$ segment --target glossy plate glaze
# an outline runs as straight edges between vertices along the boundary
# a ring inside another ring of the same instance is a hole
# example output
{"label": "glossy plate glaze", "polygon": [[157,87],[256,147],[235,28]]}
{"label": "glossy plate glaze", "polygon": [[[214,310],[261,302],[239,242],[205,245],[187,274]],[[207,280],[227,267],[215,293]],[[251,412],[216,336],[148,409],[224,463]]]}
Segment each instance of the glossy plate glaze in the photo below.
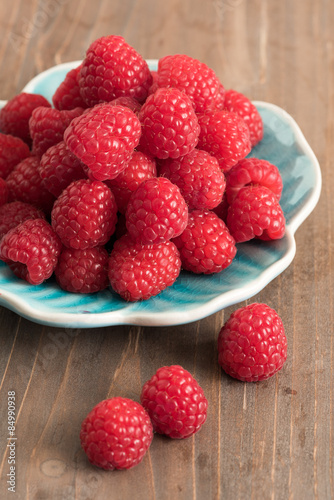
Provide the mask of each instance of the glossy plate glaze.
{"label": "glossy plate glaze", "polygon": [[[294,233],[315,207],[319,199],[321,188],[321,174],[318,161],[293,118],[280,108],[272,104],[261,102],[254,102],[264,121],[264,138],[252,151],[250,155],[273,162],[279,168],[283,179],[284,186],[281,202],[286,218],[286,233],[283,239],[270,242],[255,240],[251,242],[239,244],[236,257],[229,268],[216,275],[195,275],[183,271],[173,286],[168,288],[159,295],[144,302],[128,303],[109,290],[89,295],[72,294],[61,290],[52,279],[39,286],[32,286],[14,276],[6,265],[0,261],[0,304],[33,321],[48,325],[75,328],[86,328],[122,324],[130,324],[150,326],[162,326],[189,323],[203,318],[231,305],[238,303],[251,297],[260,291],[272,280],[286,269],[293,260],[296,249]],[[69,70],[79,65],[80,60],[56,66],[42,73],[29,82],[23,90],[27,92],[40,93],[51,101],[52,95]],[[157,61],[149,61],[151,69],[156,69]]]}

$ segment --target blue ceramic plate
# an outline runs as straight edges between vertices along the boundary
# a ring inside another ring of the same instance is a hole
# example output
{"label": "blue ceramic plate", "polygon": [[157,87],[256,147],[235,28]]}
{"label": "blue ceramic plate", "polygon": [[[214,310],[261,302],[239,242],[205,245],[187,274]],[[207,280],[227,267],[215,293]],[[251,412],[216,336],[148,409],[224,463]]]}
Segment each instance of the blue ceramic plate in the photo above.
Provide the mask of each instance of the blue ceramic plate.
{"label": "blue ceramic plate", "polygon": [[[144,302],[127,303],[109,289],[97,294],[85,295],[73,294],[62,291],[52,279],[40,286],[32,286],[14,276],[5,264],[0,263],[0,304],[35,322],[55,326],[83,328],[122,324],[130,324],[150,326],[159,326],[189,323],[203,318],[231,305],[238,303],[251,297],[263,289],[268,283],[285,270],[294,258],[296,248],[294,236],[295,231],[316,206],[320,195],[321,185],[321,175],[319,163],[295,121],[284,111],[275,105],[263,102],[255,102],[264,122],[264,137],[260,144],[253,149],[250,155],[267,160],[277,165],[283,178],[284,188],[281,200],[287,223],[286,234],[283,239],[271,242],[255,241],[239,244],[236,258],[227,269],[218,274],[205,276],[182,272],[175,284],[164,291],[158,296]],[[24,91],[42,94],[50,100],[55,90],[69,70],[79,65],[80,61],[58,65],[42,73],[28,83]],[[148,61],[152,70],[156,68],[157,61]]]}

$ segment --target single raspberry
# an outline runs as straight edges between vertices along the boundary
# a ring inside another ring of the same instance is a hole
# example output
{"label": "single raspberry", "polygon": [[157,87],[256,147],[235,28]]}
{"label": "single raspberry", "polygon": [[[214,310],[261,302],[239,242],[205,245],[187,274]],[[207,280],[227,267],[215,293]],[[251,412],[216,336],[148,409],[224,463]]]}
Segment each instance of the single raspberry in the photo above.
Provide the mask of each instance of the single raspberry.
{"label": "single raspberry", "polygon": [[71,183],[61,194],[55,202],[51,214],[52,226],[65,246],[76,249],[85,249],[103,245],[107,242],[114,231],[117,219],[117,207],[113,195],[108,187],[103,183],[99,181],[92,181],[83,179]]}
{"label": "single raspberry", "polygon": [[51,107],[50,103],[40,94],[20,93],[7,102],[0,112],[0,128],[3,133],[12,135],[18,137],[28,144],[31,145],[31,140],[29,128],[29,120],[34,109],[41,106],[47,107]]}
{"label": "single raspberry", "polygon": [[225,96],[225,100],[224,105],[227,110],[238,114],[245,122],[248,127],[250,134],[250,138],[251,146],[254,147],[257,143],[261,141],[263,137],[263,122],[261,116],[258,111],[254,104],[244,95],[234,90],[227,90]]}
{"label": "single raspberry", "polygon": [[9,197],[10,201],[20,201],[28,203],[40,208],[47,214],[49,214],[52,208],[55,198],[47,189],[42,178],[40,176],[38,171],[40,160],[35,156],[31,156],[19,163],[8,176],[6,180],[9,192]]}
{"label": "single raspberry", "polygon": [[51,276],[56,266],[61,247],[60,241],[50,225],[44,219],[30,219],[23,222],[9,231],[2,239],[0,243],[0,256],[3,261],[7,263],[16,276],[27,281],[31,284],[36,285],[40,284]]}
{"label": "single raspberry", "polygon": [[79,80],[81,65],[71,70],[66,74],[65,78],[58,87],[55,92],[52,98],[53,103],[55,108],[59,110],[71,110],[79,107],[83,109],[87,107],[85,102],[81,96],[79,84]]}
{"label": "single raspberry", "polygon": [[118,97],[125,96],[129,96],[141,102],[145,101],[150,87],[152,83],[152,77],[148,66],[146,62],[136,50],[125,42],[124,38],[120,36],[111,35],[102,37],[94,41],[87,50],[85,58],[82,65],[79,81],[81,95],[88,106],[91,107],[102,102],[108,102]]}
{"label": "single raspberry", "polygon": [[104,247],[98,247],[81,250],[82,249],[73,249],[64,247],[59,257],[58,263],[55,272],[56,279],[61,288],[69,292],[80,293],[94,293],[106,289],[109,283],[108,274],[108,253]]}
{"label": "single raspberry", "polygon": [[141,109],[139,116],[142,126],[142,135],[140,145],[142,149],[161,159],[172,158],[177,158],[186,154],[193,150],[197,144],[200,131],[197,118],[190,100],[187,95],[177,89],[171,88],[159,88],[155,93],[149,96]]}
{"label": "single raspberry", "polygon": [[272,376],[281,369],[287,358],[287,341],[282,321],[276,311],[265,304],[259,303],[255,303],[237,309],[226,322],[220,331],[218,341],[219,363],[226,373],[233,377],[246,382],[254,382],[264,380]]}
{"label": "single raspberry", "polygon": [[178,187],[165,178],[160,177],[147,180],[140,184],[136,191],[132,194],[128,203],[126,213],[126,224],[128,232],[134,240],[139,241],[144,244],[162,242],[177,236],[182,233],[187,224],[188,214],[187,204],[182,196]]}
{"label": "single raspberry", "polygon": [[165,160],[159,170],[159,175],[167,178],[178,187],[187,204],[189,209],[212,209],[218,205],[222,200],[226,184],[224,175],[220,168],[217,159],[206,152],[202,150],[195,149],[181,158]]}
{"label": "single raspberry", "polygon": [[227,225],[232,235],[237,243],[247,241],[256,238],[263,240],[279,239],[283,237],[285,232],[285,218],[281,207],[276,197],[271,190],[264,186],[248,186],[241,189],[228,209],[227,220]]}
{"label": "single raspberry", "polygon": [[86,178],[86,175],[84,171],[84,164],[72,153],[67,149],[63,140],[57,144],[51,147],[43,154],[38,167],[38,171],[40,176],[43,181],[45,188],[57,198],[66,187],[73,181]]}
{"label": "single raspberry", "polygon": [[65,132],[64,139],[67,147],[73,153],[84,163],[89,167],[96,179],[100,180],[113,179],[123,170],[130,159],[134,149],[138,145],[141,132],[141,128],[140,123],[135,113],[128,108],[121,106],[114,106],[111,104],[100,104],[89,110],[79,117],[74,119]]}
{"label": "single raspberry", "polygon": [[89,460],[95,466],[100,467],[106,470],[123,469],[129,469],[140,463],[149,448],[153,438],[153,433],[152,424],[147,413],[140,404],[130,399],[121,397],[116,397],[99,402],[82,422],[80,436],[81,445]]}
{"label": "single raspberry", "polygon": [[46,152],[48,148],[62,141],[64,133],[66,129],[73,119],[81,115],[84,109],[80,108],[76,108],[72,110],[66,110],[60,111],[54,108],[38,107],[32,113],[32,115],[29,121],[30,134],[33,140],[32,151],[34,155],[41,157]]}
{"label": "single raspberry", "polygon": [[245,157],[251,151],[251,147],[248,128],[243,119],[236,114],[223,109],[222,111],[209,111],[203,114],[198,115],[199,124],[201,129],[198,144],[198,148],[206,151],[216,157],[223,171],[226,172],[232,168],[236,163]]}
{"label": "single raspberry", "polygon": [[142,389],[141,396],[141,402],[143,406],[147,411],[151,419],[155,431],[161,434],[167,435],[171,438],[178,439],[186,438],[198,432],[206,420],[208,403],[203,390],[197,382],[189,372],[178,365],[160,367],[149,381],[145,383]]}
{"label": "single raspberry", "polygon": [[203,273],[206,274],[218,273],[230,265],[236,254],[236,249],[235,242],[224,222],[213,212],[206,210],[194,210],[189,212],[188,223],[186,228],[181,235],[173,240],[180,253],[181,260],[183,269],[199,274]]}
{"label": "single raspberry", "polygon": [[158,87],[163,88],[174,87],[184,92],[190,99],[197,113],[203,113],[205,110],[213,108],[220,90],[221,84],[214,71],[205,64],[187,55],[168,55],[159,60],[158,67],[158,76],[157,81]]}
{"label": "single raspberry", "polygon": [[231,204],[234,199],[241,188],[250,185],[261,185],[270,189],[276,196],[279,201],[283,188],[283,184],[279,169],[274,165],[268,161],[256,158],[245,158],[239,162],[228,172],[227,176],[226,195],[228,204]]}
{"label": "single raspberry", "polygon": [[153,158],[139,151],[134,151],[129,162],[121,173],[114,179],[106,182],[114,194],[119,212],[124,213],[125,215],[127,205],[131,195],[143,181],[157,176],[156,164]]}
{"label": "single raspberry", "polygon": [[6,204],[0,207],[0,239],[7,233],[12,229],[17,226],[22,222],[29,219],[33,219],[40,218],[45,219],[45,215],[41,210],[30,204],[19,201],[14,201]]}
{"label": "single raspberry", "polygon": [[8,189],[6,181],[0,177],[0,207],[8,202]]}
{"label": "single raspberry", "polygon": [[146,300],[156,295],[174,283],[180,272],[181,264],[178,251],[175,245],[169,241],[144,245],[140,243],[135,243],[128,234],[126,234],[115,242],[109,261],[109,278],[112,288],[124,299],[132,302],[140,300]]}
{"label": "single raspberry", "polygon": [[117,106],[121,106],[129,108],[131,110],[138,116],[139,112],[141,108],[141,104],[135,99],[128,96],[121,96],[109,102],[110,105]]}
{"label": "single raspberry", "polygon": [[8,135],[0,133],[0,177],[6,178],[16,165],[26,158],[30,156],[30,151],[28,145],[20,139],[11,135]]}

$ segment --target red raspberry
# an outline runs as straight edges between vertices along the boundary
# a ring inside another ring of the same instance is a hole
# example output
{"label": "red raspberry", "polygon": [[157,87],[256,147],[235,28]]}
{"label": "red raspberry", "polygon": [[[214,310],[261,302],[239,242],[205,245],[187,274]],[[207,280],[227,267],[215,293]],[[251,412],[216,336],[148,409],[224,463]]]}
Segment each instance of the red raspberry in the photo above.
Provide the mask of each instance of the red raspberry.
{"label": "red raspberry", "polygon": [[79,80],[81,65],[71,70],[67,73],[63,82],[59,86],[56,90],[52,98],[53,103],[55,108],[59,110],[71,110],[79,107],[83,109],[87,107],[85,102],[81,96],[80,91],[79,84]]}
{"label": "red raspberry", "polygon": [[234,90],[227,90],[225,96],[225,101],[224,106],[228,111],[237,113],[245,122],[249,129],[251,146],[254,147],[258,142],[262,140],[263,136],[263,122],[261,117],[257,109],[253,103],[244,95]]}
{"label": "red raspberry", "polygon": [[8,189],[6,181],[0,177],[0,207],[8,202]]}
{"label": "red raspberry", "polygon": [[93,42],[88,49],[82,65],[79,81],[81,95],[88,106],[90,107],[102,102],[108,102],[118,97],[125,96],[129,96],[141,102],[145,100],[149,89],[152,83],[152,77],[146,61],[137,53],[135,49],[126,43],[122,36],[109,35],[98,39]]}
{"label": "red raspberry", "polygon": [[18,138],[13,136],[0,133],[0,177],[6,178],[16,165],[26,158],[30,156],[30,151],[28,145]]}
{"label": "red raspberry", "polygon": [[205,64],[196,59],[186,55],[169,55],[159,60],[158,67],[158,76],[157,81],[158,87],[163,88],[173,87],[182,91],[188,95],[197,113],[201,113],[208,109],[213,108],[220,90],[220,82],[214,71]]}
{"label": "red raspberry", "polygon": [[2,260],[7,263],[16,276],[27,281],[31,284],[36,285],[40,284],[51,276],[57,263],[58,258],[61,248],[61,244],[59,239],[49,224],[44,219],[30,219],[23,222],[9,231],[2,239],[0,243],[0,255]]}
{"label": "red raspberry", "polygon": [[254,303],[245,307],[241,307],[232,314],[219,333],[218,341],[219,363],[227,374],[242,381],[253,382],[264,380],[272,376],[281,369],[287,358],[287,342],[282,321],[276,311],[265,304]]}
{"label": "red raspberry", "polygon": [[178,186],[182,195],[187,203],[189,209],[212,209],[218,205],[222,200],[226,184],[224,175],[220,168],[217,159],[206,152],[201,150],[196,149],[184,156],[175,160],[169,159],[164,162],[160,168],[159,175],[163,177],[167,177],[170,181]]}
{"label": "red raspberry", "polygon": [[33,219],[40,218],[45,219],[45,216],[43,212],[34,206],[20,201],[15,201],[10,203],[7,203],[0,208],[0,239],[10,230],[17,226],[22,222],[29,219]]}
{"label": "red raspberry", "polygon": [[131,195],[126,212],[126,224],[128,232],[134,240],[139,241],[144,244],[155,243],[166,241],[181,234],[187,225],[188,209],[185,201],[180,192],[179,188],[167,179],[159,177],[146,180],[140,184],[136,191]]}
{"label": "red raspberry", "polygon": [[99,181],[92,181],[83,179],[71,183],[61,194],[54,204],[51,215],[52,225],[64,245],[71,248],[80,249],[92,248],[107,243],[110,237],[114,232],[117,219],[117,207],[113,195],[108,187],[103,183]]}
{"label": "red raspberry", "polygon": [[177,365],[160,367],[152,378],[145,383],[142,389],[141,396],[141,402],[143,406],[147,411],[151,419],[155,431],[161,434],[167,434],[170,438],[179,439],[186,438],[198,432],[206,420],[208,403],[203,391],[197,382],[188,371]]}
{"label": "red raspberry", "polygon": [[73,181],[85,178],[84,165],[76,156],[67,149],[63,140],[57,144],[49,148],[42,156],[38,169],[39,174],[43,181],[45,188],[57,198],[66,187]]}
{"label": "red raspberry", "polygon": [[183,269],[199,274],[203,273],[206,274],[218,273],[230,265],[236,254],[236,249],[235,242],[224,222],[213,212],[205,210],[192,210],[189,214],[187,227],[178,238],[172,239],[179,250]]}
{"label": "red raspberry", "polygon": [[82,423],[80,435],[81,445],[89,460],[95,466],[100,467],[106,470],[123,469],[129,469],[135,466],[141,462],[151,443],[153,438],[153,431],[151,422],[147,413],[140,404],[132,400],[121,397],[116,397],[102,401],[96,405],[87,416]]}
{"label": "red raspberry", "polygon": [[109,285],[108,276],[108,253],[104,247],[96,247],[83,250],[79,249],[64,248],[60,255],[55,272],[56,279],[61,288],[67,291],[77,293],[94,293],[104,289]]}
{"label": "red raspberry", "polygon": [[201,129],[198,144],[198,149],[203,149],[216,157],[223,171],[226,172],[232,168],[236,163],[245,157],[251,150],[251,146],[249,138],[249,131],[247,126],[243,120],[237,115],[228,111],[224,110],[222,111],[209,111],[203,114],[198,115],[199,124]]}
{"label": "red raspberry", "polygon": [[108,103],[114,106],[121,106],[129,108],[131,110],[138,116],[139,112],[141,108],[141,104],[136,100],[135,99],[128,96],[122,96],[124,97],[119,97],[113,100]]}
{"label": "red raspberry", "polygon": [[155,93],[149,96],[141,109],[139,116],[142,126],[141,147],[152,155],[162,159],[170,158],[177,158],[186,154],[193,150],[197,144],[200,131],[197,118],[190,100],[187,95],[177,89],[171,88],[159,88]]}
{"label": "red raspberry", "polygon": [[174,244],[169,241],[144,245],[140,243],[135,243],[128,234],[126,234],[115,242],[109,261],[109,279],[112,287],[124,300],[131,301],[146,300],[158,294],[166,288],[174,283],[180,272],[181,264],[178,251]]}
{"label": "red raspberry", "polygon": [[82,108],[76,108],[72,110],[67,110],[61,111],[52,108],[38,107],[32,113],[32,115],[29,121],[30,134],[33,140],[32,151],[34,155],[41,157],[46,152],[48,148],[58,143],[63,140],[63,136],[66,129],[72,120],[82,114],[83,110]]}
{"label": "red raspberry", "polygon": [[121,173],[114,179],[106,182],[114,194],[119,212],[124,213],[126,212],[126,208],[131,195],[143,181],[157,176],[156,163],[150,156],[138,151],[134,151],[129,162]]}
{"label": "red raspberry", "polygon": [[241,188],[250,185],[261,185],[270,189],[276,196],[279,201],[283,188],[283,184],[279,169],[274,165],[268,161],[256,158],[246,158],[238,162],[228,173],[227,178],[226,193],[227,201],[230,205]]}
{"label": "red raspberry", "polygon": [[232,235],[237,243],[247,241],[256,238],[263,240],[279,239],[283,237],[285,232],[285,218],[281,207],[276,197],[271,190],[264,186],[249,186],[241,189],[232,203],[229,207],[227,217],[227,225]]}
{"label": "red raspberry", "polygon": [[0,128],[3,133],[12,135],[18,137],[27,143],[31,145],[31,139],[29,129],[29,120],[34,109],[41,106],[47,107],[51,107],[50,103],[43,96],[38,94],[20,93],[7,102],[7,104],[0,110]]}
{"label": "red raspberry", "polygon": [[115,178],[125,167],[129,160],[133,152],[134,148],[138,145],[141,131],[140,123],[136,115],[128,108],[121,106],[114,106],[110,104],[100,104],[89,110],[79,117],[73,120],[65,132],[64,139],[67,147],[73,153],[84,163],[89,167],[96,179],[103,180]]}

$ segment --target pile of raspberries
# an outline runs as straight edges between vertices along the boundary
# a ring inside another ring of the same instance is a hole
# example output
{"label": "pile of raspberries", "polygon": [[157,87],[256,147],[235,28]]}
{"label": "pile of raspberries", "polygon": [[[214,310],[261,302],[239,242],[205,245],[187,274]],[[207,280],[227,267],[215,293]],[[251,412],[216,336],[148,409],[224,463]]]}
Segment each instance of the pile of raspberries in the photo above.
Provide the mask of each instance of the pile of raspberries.
{"label": "pile of raspberries", "polygon": [[93,293],[110,287],[127,301],[146,300],[174,283],[182,269],[199,274],[219,273],[230,265],[237,252],[236,244],[256,238],[267,240],[282,238],[285,230],[285,218],[279,202],[282,190],[282,181],[278,168],[266,160],[246,157],[263,136],[263,122],[256,108],[246,96],[234,90],[225,90],[214,71],[201,62],[186,55],[170,55],[158,60],[158,71],[150,71],[147,62],[120,36],[111,35],[98,39],[91,44],[81,65],[69,72],[54,94],[51,105],[42,95],[22,93],[10,100],[0,112],[0,257],[18,277],[36,286],[54,275],[60,287],[68,292]]}

